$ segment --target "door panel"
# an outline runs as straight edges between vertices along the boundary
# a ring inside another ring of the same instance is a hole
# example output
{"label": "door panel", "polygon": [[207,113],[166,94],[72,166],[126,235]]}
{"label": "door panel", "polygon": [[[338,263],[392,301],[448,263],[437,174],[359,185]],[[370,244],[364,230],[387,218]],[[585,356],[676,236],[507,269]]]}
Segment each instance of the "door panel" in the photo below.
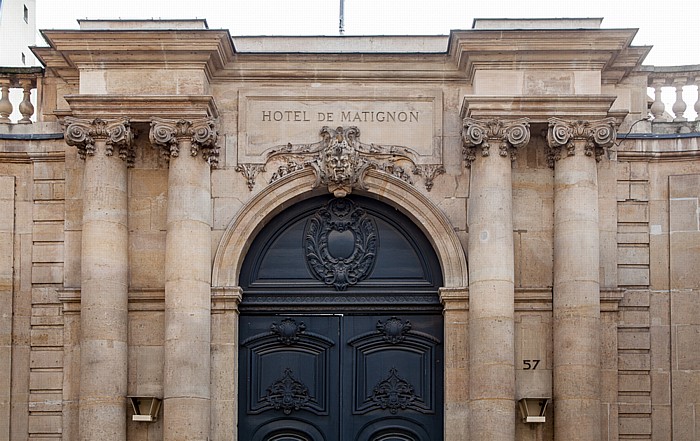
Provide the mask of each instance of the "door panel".
{"label": "door panel", "polygon": [[240,384],[243,390],[239,416],[239,439],[272,440],[386,441],[397,440],[433,441],[442,439],[442,321],[440,315],[407,315],[399,317],[390,315],[355,316],[305,315],[293,316],[241,315]]}

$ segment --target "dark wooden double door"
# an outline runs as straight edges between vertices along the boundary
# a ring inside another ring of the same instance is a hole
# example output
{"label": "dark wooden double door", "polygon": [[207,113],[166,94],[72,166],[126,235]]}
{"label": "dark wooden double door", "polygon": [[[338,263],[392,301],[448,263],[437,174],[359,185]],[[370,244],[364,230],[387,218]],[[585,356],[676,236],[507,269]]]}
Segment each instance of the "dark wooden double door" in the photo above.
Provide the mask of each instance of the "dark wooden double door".
{"label": "dark wooden double door", "polygon": [[249,441],[438,441],[443,440],[443,324],[438,290],[442,283],[440,265],[432,246],[420,229],[397,209],[373,199],[353,195],[345,198],[334,198],[330,195],[304,200],[289,207],[263,226],[251,245],[240,271],[240,285],[243,290],[239,333],[239,389],[238,440]]}
{"label": "dark wooden double door", "polygon": [[442,323],[440,315],[243,315],[241,319],[239,383],[243,389],[239,422],[239,440],[258,441],[432,441],[442,439],[443,428],[442,395],[443,374]]}

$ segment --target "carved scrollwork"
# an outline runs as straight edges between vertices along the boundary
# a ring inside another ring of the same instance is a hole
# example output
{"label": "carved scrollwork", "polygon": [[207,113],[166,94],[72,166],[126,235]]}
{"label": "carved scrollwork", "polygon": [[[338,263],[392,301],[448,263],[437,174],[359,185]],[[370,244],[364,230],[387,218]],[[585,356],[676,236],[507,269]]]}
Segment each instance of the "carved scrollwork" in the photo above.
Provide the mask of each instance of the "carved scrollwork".
{"label": "carved scrollwork", "polygon": [[304,247],[307,266],[314,277],[327,285],[333,285],[337,291],[343,291],[368,277],[375,264],[379,242],[379,238],[374,220],[366,215],[365,211],[347,199],[333,199],[307,221],[304,234]]}
{"label": "carved scrollwork", "polygon": [[275,409],[283,411],[285,415],[290,415],[292,411],[297,411],[304,407],[310,399],[308,387],[298,380],[294,378],[292,370],[286,367],[283,377],[271,384],[267,389],[266,401]]}
{"label": "carved scrollwork", "polygon": [[132,143],[134,137],[128,117],[112,120],[105,120],[98,118],[92,120],[66,117],[62,123],[64,127],[64,138],[67,144],[76,147],[80,158],[84,159],[95,154],[95,143],[99,140],[104,140],[106,144],[105,151],[106,156],[112,156],[116,146],[120,158],[127,162],[127,166],[133,166],[135,155]]}
{"label": "carved scrollwork", "polygon": [[373,388],[372,400],[378,404],[383,409],[388,409],[393,414],[397,414],[399,410],[403,410],[412,407],[412,403],[417,399],[414,387],[407,381],[399,376],[396,368],[392,367],[389,372],[388,376]]}
{"label": "carved scrollwork", "polygon": [[153,146],[161,149],[161,152],[165,158],[178,157],[180,153],[180,141],[187,140],[191,142],[190,154],[195,157],[201,153],[203,159],[214,168],[218,163],[219,149],[216,143],[218,138],[215,121],[209,118],[194,120],[173,120],[157,118],[152,118],[149,138]]}
{"label": "carved scrollwork", "polygon": [[601,120],[589,121],[578,120],[570,121],[550,117],[547,135],[548,147],[548,160],[550,167],[554,167],[554,162],[562,158],[563,149],[566,149],[566,156],[574,156],[576,152],[576,140],[584,142],[584,152],[586,156],[595,156],[596,162],[601,160],[606,148],[612,145],[616,137],[615,118],[606,118]]}
{"label": "carved scrollwork", "polygon": [[412,326],[409,320],[404,322],[399,318],[394,316],[385,321],[387,322],[378,321],[376,327],[377,331],[383,334],[383,339],[390,344],[397,344],[403,342],[405,339],[405,335],[411,330]]}
{"label": "carved scrollwork", "polygon": [[[314,188],[323,185],[337,197],[343,197],[352,192],[354,188],[367,189],[364,180],[368,170],[372,169],[392,175],[412,185],[413,181],[408,171],[418,174],[415,160],[416,154],[407,147],[399,146],[386,146],[362,143],[359,139],[360,129],[356,126],[331,128],[325,125],[320,131],[321,141],[311,144],[294,145],[290,143],[272,149],[267,156],[266,164],[275,161],[283,161],[271,178],[270,184],[298,170],[312,168],[316,177]],[[432,187],[432,180],[426,179],[426,188]]]}
{"label": "carved scrollwork", "polygon": [[477,148],[481,148],[481,156],[489,156],[492,142],[498,142],[499,148],[499,155],[503,157],[509,157],[514,162],[516,149],[525,146],[529,141],[530,137],[529,120],[525,118],[507,121],[496,118],[488,120],[479,120],[466,117],[463,121],[462,139],[463,143],[463,148],[462,152],[467,167],[471,167],[472,162],[476,159],[476,154]]}
{"label": "carved scrollwork", "polygon": [[291,318],[286,318],[279,323],[273,322],[270,327],[270,331],[277,336],[277,340],[285,345],[289,346],[299,341],[300,335],[306,331],[306,325],[302,322],[297,324],[295,320]]}

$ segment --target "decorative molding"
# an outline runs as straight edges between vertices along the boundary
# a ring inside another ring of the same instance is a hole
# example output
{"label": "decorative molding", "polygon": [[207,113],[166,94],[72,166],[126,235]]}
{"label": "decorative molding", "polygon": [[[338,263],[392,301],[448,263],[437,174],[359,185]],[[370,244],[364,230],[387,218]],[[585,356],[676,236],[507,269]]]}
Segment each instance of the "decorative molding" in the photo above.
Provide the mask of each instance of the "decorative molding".
{"label": "decorative molding", "polygon": [[[557,118],[548,119],[549,126],[547,134],[548,149],[547,153],[549,166],[554,168],[554,164],[557,160],[576,154],[576,141],[585,142],[584,151],[586,156],[595,156],[596,161],[600,161],[607,147],[612,146],[616,138],[616,118],[611,117],[598,120],[565,120]],[[563,155],[564,148],[567,154]]]}
{"label": "decorative molding", "polygon": [[402,342],[405,340],[405,336],[412,328],[411,322],[407,320],[404,322],[396,316],[394,316],[383,322],[380,319],[377,323],[376,327],[377,331],[383,334],[384,341],[394,345]]}
{"label": "decorative molding", "polygon": [[308,168],[312,169],[316,178],[313,188],[323,185],[337,197],[343,197],[351,193],[354,188],[366,190],[365,176],[368,170],[373,169],[396,177],[412,185],[413,181],[408,169],[414,174],[425,178],[425,187],[429,192],[432,187],[434,178],[445,171],[441,164],[420,165],[415,162],[416,152],[404,146],[385,146],[374,144],[365,144],[359,140],[360,130],[357,126],[331,128],[325,125],[320,131],[321,141],[316,143],[295,145],[290,143],[275,147],[268,153],[265,164],[240,164],[236,169],[245,175],[250,191],[254,187],[256,174],[264,169],[266,165],[272,162],[283,162],[278,165],[269,182],[271,184],[292,173]]}
{"label": "decorative molding", "polygon": [[[368,277],[374,267],[379,243],[379,238],[376,225],[373,219],[366,215],[365,211],[346,198],[337,198],[331,200],[326,206],[320,209],[307,222],[304,234],[304,247],[307,266],[314,277],[327,285],[333,285],[337,291],[345,291],[348,286],[354,285]],[[348,241],[352,241],[352,248],[346,246]],[[347,234],[353,237],[340,237]],[[334,255],[337,251],[341,255]],[[338,242],[338,246],[333,245]]]}
{"label": "decorative molding", "polygon": [[285,415],[290,415],[293,410],[297,411],[306,406],[310,399],[308,387],[298,380],[294,378],[292,370],[286,367],[283,377],[271,384],[267,389],[266,401],[275,409],[283,411]]}
{"label": "decorative molding", "polygon": [[399,410],[404,410],[411,407],[413,402],[417,398],[415,392],[414,386],[404,379],[399,376],[396,368],[392,366],[387,377],[376,385],[373,389],[372,400],[379,404],[382,409],[388,409],[391,414],[397,414]]}
{"label": "decorative molding", "polygon": [[201,153],[203,159],[213,167],[218,166],[219,148],[216,144],[218,137],[215,120],[208,118],[194,120],[176,120],[157,118],[152,118],[149,138],[154,147],[161,147],[161,152],[165,158],[178,157],[180,152],[180,142],[185,141],[191,141],[190,155],[194,157]]}
{"label": "decorative molding", "polygon": [[299,341],[300,335],[306,331],[306,325],[301,321],[298,325],[295,320],[291,318],[285,318],[278,324],[277,322],[273,322],[270,327],[270,333],[277,335],[277,340],[284,345],[289,346]]}
{"label": "decorative molding", "polygon": [[235,172],[240,172],[246,180],[247,185],[250,191],[252,191],[254,187],[257,174],[265,171],[265,164],[238,164],[235,168]]}
{"label": "decorative molding", "polygon": [[526,145],[530,140],[529,120],[525,118],[507,121],[496,118],[485,120],[480,120],[467,117],[463,119],[462,142],[463,140],[463,155],[467,167],[470,168],[472,163],[476,158],[477,147],[481,149],[481,156],[489,156],[492,142],[499,142],[499,155],[503,157],[510,157],[513,162],[516,158],[515,153],[516,149]]}
{"label": "decorative molding", "polygon": [[95,142],[100,141],[106,141],[105,155],[112,156],[116,146],[120,158],[125,161],[130,168],[134,165],[135,151],[133,145],[134,134],[131,129],[129,118],[122,118],[106,120],[100,118],[90,119],[83,119],[71,117],[66,117],[62,122],[64,129],[64,139],[67,144],[76,147],[80,158],[85,160],[87,156],[95,156]]}

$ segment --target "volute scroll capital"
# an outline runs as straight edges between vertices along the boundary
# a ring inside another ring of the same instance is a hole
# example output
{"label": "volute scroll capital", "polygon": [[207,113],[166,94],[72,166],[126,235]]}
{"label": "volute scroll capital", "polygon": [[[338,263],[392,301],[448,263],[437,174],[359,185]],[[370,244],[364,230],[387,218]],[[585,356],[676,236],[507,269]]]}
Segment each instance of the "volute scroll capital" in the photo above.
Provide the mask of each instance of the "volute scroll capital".
{"label": "volute scroll capital", "polygon": [[[575,155],[577,142],[583,145],[585,156],[595,156],[596,161],[600,161],[606,149],[614,143],[617,135],[615,118],[611,117],[605,119],[589,121],[585,120],[570,121],[557,118],[550,118],[547,135],[548,151],[548,159],[550,167],[554,167],[554,162],[562,158]],[[565,148],[566,154],[562,155]]]}
{"label": "volute scroll capital", "polygon": [[66,117],[62,122],[64,129],[64,139],[67,144],[76,147],[80,158],[84,160],[88,156],[95,156],[95,142],[104,141],[106,145],[105,154],[112,157],[116,146],[120,158],[126,162],[129,167],[133,166],[135,155],[133,145],[134,134],[131,128],[129,118],[122,118],[106,120],[101,118],[89,119]]}
{"label": "volute scroll capital", "polygon": [[178,157],[180,153],[180,144],[187,141],[191,143],[190,153],[193,157],[201,154],[203,159],[215,168],[218,163],[219,149],[217,145],[218,134],[215,119],[205,118],[195,120],[179,119],[180,120],[157,118],[153,117],[151,121],[151,128],[149,134],[150,141],[153,146],[160,149],[165,158]]}
{"label": "volute scroll capital", "polygon": [[463,145],[463,155],[467,167],[471,167],[472,162],[476,159],[477,149],[481,149],[481,156],[489,156],[491,144],[495,142],[499,144],[499,155],[503,157],[509,157],[513,162],[516,158],[516,149],[527,145],[530,139],[530,130],[529,121],[526,117],[514,120],[502,120],[498,118],[481,120],[465,117],[463,121],[462,137]]}

